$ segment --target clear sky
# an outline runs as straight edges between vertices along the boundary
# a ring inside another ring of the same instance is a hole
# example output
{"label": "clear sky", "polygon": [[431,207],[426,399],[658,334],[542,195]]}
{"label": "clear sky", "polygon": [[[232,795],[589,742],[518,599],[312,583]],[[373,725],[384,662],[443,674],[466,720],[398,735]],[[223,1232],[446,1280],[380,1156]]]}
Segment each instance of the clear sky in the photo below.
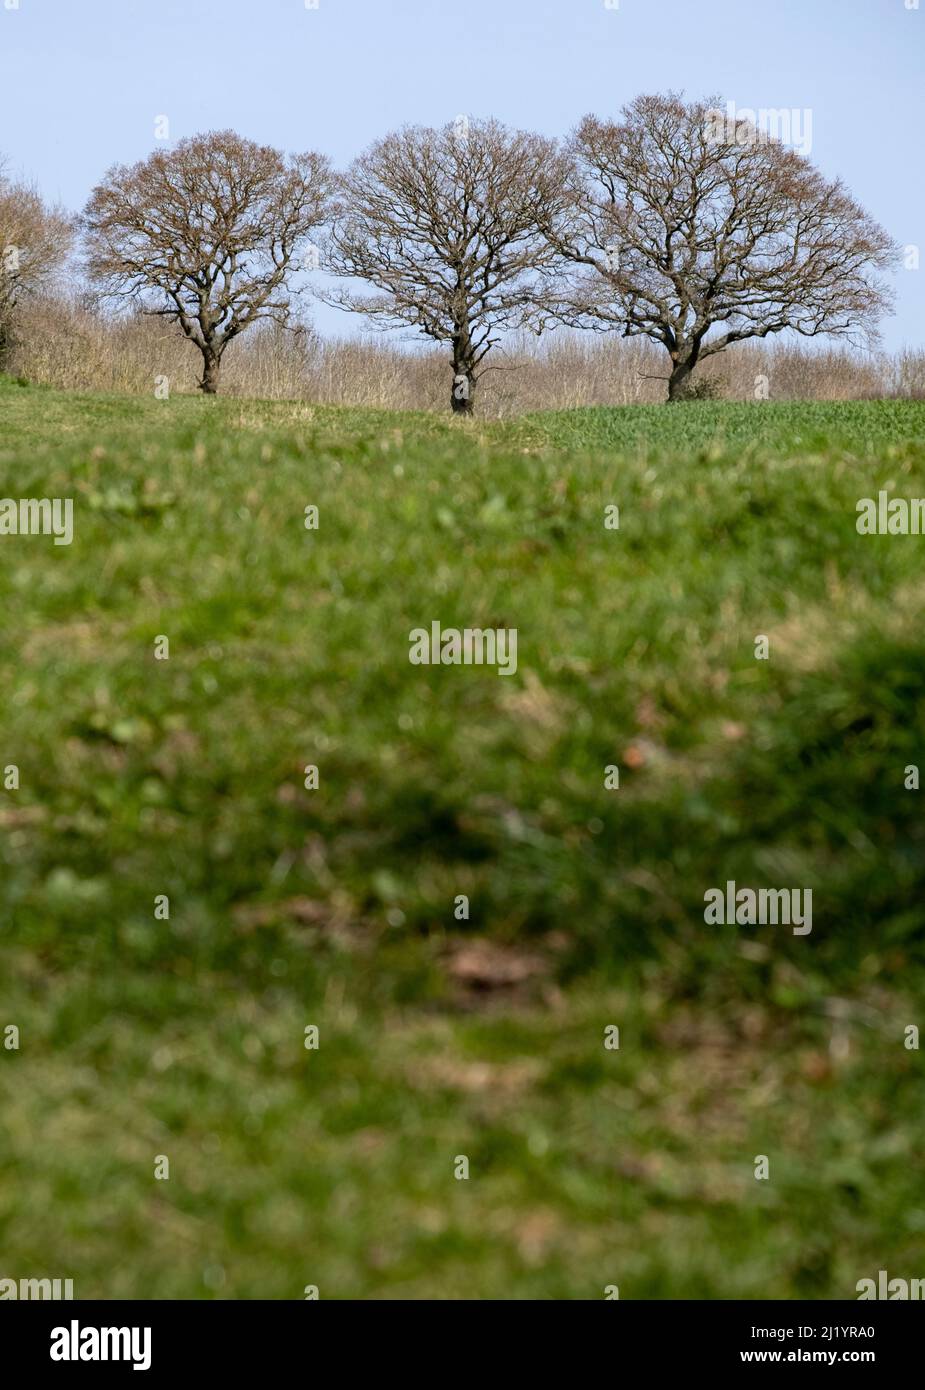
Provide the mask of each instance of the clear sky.
{"label": "clear sky", "polygon": [[[902,245],[925,245],[922,94],[925,89],[925,0],[828,0],[622,0],[612,9],[606,0],[322,0],[311,10],[304,0],[0,0],[0,150],[49,197],[79,210],[98,177],[114,162],[133,162],[155,148],[155,118],[168,116],[170,140],[222,126],[290,151],[315,147],[343,165],[375,137],[406,122],[441,125],[459,115],[496,116],[509,124],[562,136],[588,111],[607,116],[640,92],[676,89],[693,96],[717,94],[743,108],[809,111],[812,119],[811,159],[828,175],[842,175],[852,192]],[[925,268],[897,274],[898,314],[884,325],[888,348],[925,345]],[[357,332],[358,321],[334,309],[318,308],[314,320],[325,332]]]}

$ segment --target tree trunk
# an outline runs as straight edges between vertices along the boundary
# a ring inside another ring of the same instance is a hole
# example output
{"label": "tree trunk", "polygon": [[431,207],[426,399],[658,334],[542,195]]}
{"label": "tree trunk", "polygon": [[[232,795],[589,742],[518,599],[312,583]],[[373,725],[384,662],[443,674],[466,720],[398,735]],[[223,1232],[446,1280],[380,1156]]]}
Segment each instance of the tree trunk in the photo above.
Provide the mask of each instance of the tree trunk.
{"label": "tree trunk", "polygon": [[451,406],[454,414],[469,415],[473,414],[473,398],[475,383],[471,370],[459,364],[454,364],[453,375],[453,384],[451,396]]}
{"label": "tree trunk", "polygon": [[204,364],[202,380],[198,385],[204,394],[217,394],[220,372],[220,357],[213,349],[207,349],[202,351]]}
{"label": "tree trunk", "polygon": [[6,372],[10,370],[11,366],[13,342],[11,323],[7,320],[0,317],[0,372]]}
{"label": "tree trunk", "polygon": [[451,407],[454,414],[471,415],[473,411],[473,399],[475,384],[472,344],[468,324],[465,320],[456,321],[452,345],[453,385],[451,395]]}
{"label": "tree trunk", "polygon": [[693,370],[693,363],[689,360],[673,362],[671,374],[669,378],[668,397],[668,402],[679,402],[689,398],[691,391],[691,377]]}

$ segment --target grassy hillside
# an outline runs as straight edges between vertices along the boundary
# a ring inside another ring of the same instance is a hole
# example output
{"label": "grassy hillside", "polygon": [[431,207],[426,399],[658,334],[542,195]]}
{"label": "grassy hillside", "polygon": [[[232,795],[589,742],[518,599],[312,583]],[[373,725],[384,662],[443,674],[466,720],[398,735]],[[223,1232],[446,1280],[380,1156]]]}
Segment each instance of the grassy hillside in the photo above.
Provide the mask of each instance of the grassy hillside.
{"label": "grassy hillside", "polygon": [[[651,407],[542,414],[508,425],[275,403],[66,395],[0,384],[0,496],[75,498],[75,543],[0,536],[0,767],[19,766],[20,789],[0,792],[0,1027],[19,1026],[20,1050],[0,1050],[0,1277],[73,1276],[78,1297],[299,1298],[310,1283],[325,1297],[592,1297],[616,1282],[622,1297],[852,1297],[862,1276],[923,1274],[922,1053],[903,1047],[905,1026],[923,1023],[925,859],[921,793],[903,788],[905,766],[924,763],[923,537],[857,536],[854,503],[880,490],[925,497],[925,406],[913,403]],[[703,892],[731,878],[740,884],[813,888],[813,932],[704,924]],[[518,629],[518,671],[410,665],[408,632],[431,624]],[[754,1180],[755,1155],[769,1155],[770,1181]],[[604,790],[606,765],[620,765],[620,790]],[[170,1181],[154,1180],[155,1156],[170,1157]],[[470,1159],[470,1180],[454,1180],[456,1155]],[[459,894],[470,897],[470,921],[453,918]],[[620,1051],[604,1049],[609,1024],[620,1026]],[[609,503],[620,506],[620,530],[602,524]],[[756,635],[770,638],[770,660],[755,660]],[[318,765],[319,789],[303,787],[305,765]],[[317,1052],[302,1045],[309,1024],[321,1029]],[[307,505],[319,507],[319,530],[304,529]]]}

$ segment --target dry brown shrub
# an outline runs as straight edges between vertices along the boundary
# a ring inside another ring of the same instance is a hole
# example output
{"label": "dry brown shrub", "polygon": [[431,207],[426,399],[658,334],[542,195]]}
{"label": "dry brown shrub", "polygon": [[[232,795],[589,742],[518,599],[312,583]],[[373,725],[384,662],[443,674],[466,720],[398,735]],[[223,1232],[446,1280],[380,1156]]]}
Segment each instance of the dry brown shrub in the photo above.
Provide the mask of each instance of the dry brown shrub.
{"label": "dry brown shrub", "polygon": [[[445,410],[446,353],[375,336],[324,339],[307,325],[294,332],[269,322],[242,336],[227,353],[222,386],[223,393],[253,399],[300,399],[309,403],[441,411]],[[172,394],[196,392],[200,357],[174,329],[145,315],[111,318],[80,298],[37,298],[23,306],[11,368],[26,379],[63,389],[153,394],[157,377],[167,376]],[[540,338],[521,334],[499,350],[479,389],[478,410],[483,416],[501,418],[533,411],[589,406],[659,403],[666,398],[663,355],[642,342],[623,340],[614,334],[564,333]],[[712,383],[720,400],[754,401],[765,377],[770,400],[843,400],[888,397],[925,398],[925,351],[874,355],[840,349],[819,350],[779,343],[743,344],[704,362],[697,375]]]}

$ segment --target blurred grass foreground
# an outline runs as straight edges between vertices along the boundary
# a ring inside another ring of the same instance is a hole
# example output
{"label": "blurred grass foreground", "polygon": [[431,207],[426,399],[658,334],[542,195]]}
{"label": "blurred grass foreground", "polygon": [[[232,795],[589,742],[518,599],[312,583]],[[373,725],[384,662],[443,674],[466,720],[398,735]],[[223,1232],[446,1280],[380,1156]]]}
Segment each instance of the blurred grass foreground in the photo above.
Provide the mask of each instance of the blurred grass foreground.
{"label": "blurred grass foreground", "polygon": [[[0,1278],[72,1277],[79,1298],[304,1298],[503,1298],[710,1297],[854,1299],[862,1277],[925,1275],[922,1054],[911,1041],[923,1023],[925,835],[915,768],[923,761],[922,537],[857,533],[859,498],[925,496],[925,404],[902,402],[587,409],[486,424],[283,402],[76,396],[0,384],[0,491],[5,498],[74,498],[73,544],[38,535],[2,535],[0,1047]],[[812,931],[704,922],[704,893],[727,884],[813,890]],[[482,666],[410,664],[409,631],[441,626],[518,630],[517,674]]]}

